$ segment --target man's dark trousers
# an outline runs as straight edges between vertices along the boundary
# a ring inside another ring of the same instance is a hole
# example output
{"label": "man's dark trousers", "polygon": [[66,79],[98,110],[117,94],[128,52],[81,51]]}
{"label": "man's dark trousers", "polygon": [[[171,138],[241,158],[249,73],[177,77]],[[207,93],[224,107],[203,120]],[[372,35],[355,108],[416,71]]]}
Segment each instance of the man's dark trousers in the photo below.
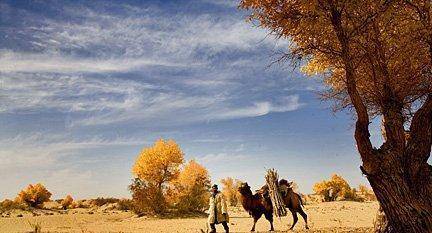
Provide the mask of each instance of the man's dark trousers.
{"label": "man's dark trousers", "polygon": [[[230,232],[229,231],[229,228],[227,223],[228,222],[224,221],[220,223],[222,224],[224,228],[226,233]],[[210,224],[211,229],[210,233],[214,233],[216,232],[216,228],[214,223],[212,224]]]}

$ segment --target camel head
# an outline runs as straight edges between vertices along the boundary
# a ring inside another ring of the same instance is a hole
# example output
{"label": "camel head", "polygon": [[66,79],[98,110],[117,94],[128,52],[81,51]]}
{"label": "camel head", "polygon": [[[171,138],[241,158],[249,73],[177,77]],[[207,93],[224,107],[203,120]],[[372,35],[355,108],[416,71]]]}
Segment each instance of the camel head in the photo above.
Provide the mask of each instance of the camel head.
{"label": "camel head", "polygon": [[243,182],[245,183],[241,183],[238,188],[238,191],[241,193],[239,194],[246,195],[252,194],[252,192],[250,188],[250,187],[247,182]]}
{"label": "camel head", "polygon": [[288,182],[287,180],[283,179],[282,178],[279,182],[279,186],[284,185],[285,185],[290,188],[292,187],[293,182]]}

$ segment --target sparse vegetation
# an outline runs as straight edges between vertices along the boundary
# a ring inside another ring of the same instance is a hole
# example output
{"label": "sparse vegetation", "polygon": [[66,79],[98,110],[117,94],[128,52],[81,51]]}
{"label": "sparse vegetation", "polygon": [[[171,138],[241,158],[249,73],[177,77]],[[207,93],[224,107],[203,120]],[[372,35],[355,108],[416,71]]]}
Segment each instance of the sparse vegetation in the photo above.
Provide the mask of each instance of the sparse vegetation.
{"label": "sparse vegetation", "polygon": [[73,202],[70,206],[70,208],[74,209],[75,208],[89,208],[90,206],[88,201],[84,200],[75,200],[77,201],[73,201]]}
{"label": "sparse vegetation", "polygon": [[28,222],[29,226],[30,224],[31,229],[30,233],[42,233],[42,226],[40,222],[36,222],[32,223],[33,222]]}
{"label": "sparse vegetation", "polygon": [[25,209],[26,207],[26,205],[19,203],[18,203],[15,201],[8,199],[6,199],[1,202],[0,203],[0,212],[3,212],[15,209]]}
{"label": "sparse vegetation", "polygon": [[30,184],[30,185],[25,189],[20,192],[17,197],[16,200],[17,203],[24,203],[30,206],[36,208],[41,206],[44,202],[49,201],[52,194],[41,184],[39,183],[35,185]]}
{"label": "sparse vegetation", "polygon": [[133,208],[133,201],[129,199],[120,199],[118,202],[118,209],[122,211],[126,211],[134,209]]}
{"label": "sparse vegetation", "polygon": [[117,198],[108,198],[98,197],[98,198],[90,200],[90,204],[91,206],[95,206],[99,207],[105,205],[105,204],[118,203],[119,201],[119,199]]}

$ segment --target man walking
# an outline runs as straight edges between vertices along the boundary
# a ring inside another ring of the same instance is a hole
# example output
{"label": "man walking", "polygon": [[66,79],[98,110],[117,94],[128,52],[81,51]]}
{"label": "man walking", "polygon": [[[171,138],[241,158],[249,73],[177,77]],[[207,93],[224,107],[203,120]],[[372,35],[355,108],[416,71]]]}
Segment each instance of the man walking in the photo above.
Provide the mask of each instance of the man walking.
{"label": "man walking", "polygon": [[209,215],[208,222],[210,226],[211,230],[210,233],[216,233],[216,227],[215,225],[220,223],[222,224],[224,228],[226,233],[229,233],[229,228],[228,226],[229,218],[228,214],[226,201],[224,195],[220,192],[218,191],[218,187],[215,183],[212,187],[209,206]]}

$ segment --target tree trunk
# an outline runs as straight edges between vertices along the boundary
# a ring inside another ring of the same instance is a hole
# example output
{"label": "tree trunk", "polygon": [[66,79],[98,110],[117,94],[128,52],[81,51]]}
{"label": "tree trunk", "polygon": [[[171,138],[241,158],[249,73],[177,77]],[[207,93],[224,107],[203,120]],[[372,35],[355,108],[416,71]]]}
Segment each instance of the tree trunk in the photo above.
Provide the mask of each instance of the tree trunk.
{"label": "tree trunk", "polygon": [[[378,51],[379,70],[384,79],[383,95],[380,100],[382,104],[380,112],[385,119],[385,128],[387,139],[379,149],[374,148],[370,140],[369,126],[370,122],[368,109],[357,87],[357,80],[355,67],[351,54],[350,29],[342,22],[343,12],[334,1],[328,1],[329,17],[341,48],[341,58],[345,69],[346,89],[357,116],[355,135],[358,150],[363,162],[362,171],[367,177],[387,218],[389,225],[386,229],[387,233],[432,233],[432,167],[426,163],[430,156],[432,141],[432,94],[428,94],[426,101],[416,112],[411,121],[410,130],[411,134],[409,140],[405,141],[404,126],[406,120],[403,113],[404,102],[398,98],[390,81],[386,59],[385,51]],[[378,37],[374,40],[381,48]]]}
{"label": "tree trunk", "polygon": [[387,233],[391,232],[391,229],[385,214],[382,209],[381,206],[377,213],[374,222],[374,227],[373,232],[376,233]]}
{"label": "tree trunk", "polygon": [[[430,170],[422,174],[426,177],[422,181],[418,181],[418,179],[414,179],[408,175],[407,170],[409,170],[405,164],[403,165],[394,161],[390,161],[391,155],[386,155],[386,159],[381,161],[380,171],[373,174],[367,174],[367,177],[375,193],[387,220],[389,224],[378,232],[393,233],[425,233],[432,232],[432,193],[427,191],[431,187],[430,178]],[[428,186],[423,188],[425,179],[429,181]]]}

